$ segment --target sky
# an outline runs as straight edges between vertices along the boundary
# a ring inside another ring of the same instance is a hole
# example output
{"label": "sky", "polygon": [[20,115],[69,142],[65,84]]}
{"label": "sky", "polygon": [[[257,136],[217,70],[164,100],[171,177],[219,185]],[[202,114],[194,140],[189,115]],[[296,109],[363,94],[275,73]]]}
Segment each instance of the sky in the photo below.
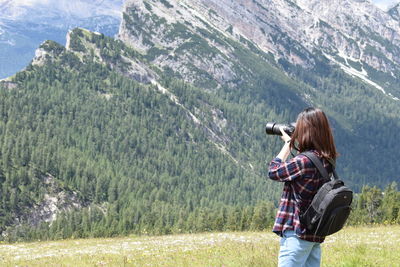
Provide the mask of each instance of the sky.
{"label": "sky", "polygon": [[[47,4],[50,2],[54,2],[54,0],[0,0],[0,5],[3,3],[12,1],[15,3],[27,5],[43,4]],[[372,0],[373,4],[374,3],[381,8],[385,10],[389,7],[396,3],[400,2],[400,0]]]}
{"label": "sky", "polygon": [[0,19],[2,16],[9,19],[20,18],[28,15],[31,11],[32,7],[34,7],[36,11],[41,10],[45,10],[51,8],[52,13],[56,12],[74,15],[82,18],[94,16],[92,14],[105,15],[116,17],[120,17],[123,3],[123,0],[0,0],[0,14]]}
{"label": "sky", "polygon": [[400,2],[400,0],[372,0],[372,2],[376,4],[380,9],[381,7],[381,9],[386,11],[388,8],[389,7],[393,6],[395,4]]}

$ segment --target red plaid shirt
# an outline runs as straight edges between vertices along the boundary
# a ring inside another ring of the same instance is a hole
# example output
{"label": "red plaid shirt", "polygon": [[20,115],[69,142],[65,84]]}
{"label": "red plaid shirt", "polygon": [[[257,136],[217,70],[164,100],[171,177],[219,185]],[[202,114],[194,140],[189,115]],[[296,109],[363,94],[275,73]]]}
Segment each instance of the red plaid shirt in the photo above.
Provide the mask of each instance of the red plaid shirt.
{"label": "red plaid shirt", "polygon": [[[273,159],[269,166],[269,178],[276,181],[284,182],[283,192],[281,198],[273,230],[277,234],[281,236],[283,231],[288,230],[294,230],[297,236],[301,239],[313,242],[323,243],[325,237],[306,234],[306,227],[300,223],[299,214],[307,209],[318,190],[327,180],[322,178],[322,177],[310,159],[303,155],[297,155],[297,156],[285,162],[278,158]],[[313,151],[322,161],[328,172],[332,173],[332,165],[317,152]]]}

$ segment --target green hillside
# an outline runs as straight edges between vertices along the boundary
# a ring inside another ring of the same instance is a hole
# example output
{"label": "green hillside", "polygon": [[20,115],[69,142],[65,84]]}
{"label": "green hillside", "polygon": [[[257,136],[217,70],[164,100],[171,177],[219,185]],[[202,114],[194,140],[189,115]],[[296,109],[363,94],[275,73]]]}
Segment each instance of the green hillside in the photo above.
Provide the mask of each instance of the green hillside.
{"label": "green hillside", "polygon": [[[394,157],[399,154],[394,145],[398,134],[398,106],[375,90],[323,62],[321,66],[332,69],[312,75],[294,67],[287,70],[289,75],[248,42],[239,43],[213,32],[207,37],[230,43],[241,78],[234,87],[224,86],[211,90],[213,78],[198,80],[192,84],[182,81],[178,74],[167,68],[161,68],[152,62],[152,56],[133,49],[119,41],[78,28],[69,33],[70,40],[67,49],[50,40],[41,45],[42,57],[36,58],[26,70],[19,73],[0,88],[0,147],[1,207],[0,228],[5,240],[111,236],[134,233],[164,234],[185,232],[217,230],[261,230],[272,224],[275,213],[274,203],[279,199],[281,186],[266,180],[266,164],[278,151],[281,144],[280,138],[265,136],[264,126],[267,121],[289,122],[295,119],[297,113],[310,104],[319,106],[326,110],[332,121],[342,159],[339,163],[340,172],[354,189],[359,189],[366,183],[384,186],[395,179],[395,161],[387,160],[384,169],[377,159]],[[213,52],[202,39],[202,35],[191,33],[202,46],[205,54]],[[53,215],[58,212],[57,220],[52,222]]]}
{"label": "green hillside", "polygon": [[[181,104],[159,90],[160,85],[142,84],[127,78],[112,70],[111,65],[98,64],[96,56],[69,52],[54,42],[47,42],[40,47],[49,53],[43,66],[31,66],[13,78],[18,88],[1,90],[1,138],[3,205],[2,230],[15,223],[16,216],[22,226],[11,234],[27,238],[64,237],[72,234],[98,236],[147,231],[158,233],[166,233],[184,231],[202,231],[210,229],[224,229],[229,216],[243,216],[242,228],[249,228],[255,213],[259,212],[259,225],[252,226],[255,230],[272,217],[273,205],[265,201],[278,197],[277,187],[268,187],[261,172],[265,165],[261,162],[255,162],[253,169],[242,158],[255,160],[254,154],[264,152],[255,146],[231,152],[225,151],[222,138],[237,138],[238,133],[231,136],[221,137],[210,135],[219,129],[210,117],[215,116],[212,112],[223,112],[231,121],[244,122],[249,110],[210,95],[182,82],[160,77],[160,82],[172,90]],[[49,175],[56,178],[61,188],[78,192],[79,204],[85,208],[69,215],[61,215],[48,232],[46,224],[38,224],[36,232],[24,227],[32,207],[40,206],[47,193],[41,186]],[[87,41],[85,37],[95,38],[104,49],[111,47],[119,56],[125,48],[127,53],[135,53],[120,43],[105,37],[75,30],[80,39],[72,43],[74,48]],[[254,132],[259,136],[259,143],[265,142],[262,127],[261,113],[251,120],[259,118],[260,124]],[[198,114],[200,122],[192,119],[190,114]],[[196,111],[196,103],[201,103],[202,111]],[[244,126],[232,127],[232,132]]]}

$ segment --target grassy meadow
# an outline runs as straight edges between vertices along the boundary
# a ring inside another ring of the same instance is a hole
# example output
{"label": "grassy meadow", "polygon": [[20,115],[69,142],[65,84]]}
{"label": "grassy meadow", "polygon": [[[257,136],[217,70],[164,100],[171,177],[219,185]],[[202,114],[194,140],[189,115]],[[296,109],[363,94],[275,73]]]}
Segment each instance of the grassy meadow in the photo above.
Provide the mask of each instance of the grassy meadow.
{"label": "grassy meadow", "polygon": [[[226,233],[210,233],[161,236],[152,237],[150,236],[115,238],[68,240],[25,243],[0,244],[0,266],[175,266],[225,266],[276,266],[279,247],[279,237],[269,232],[230,232]],[[334,235],[327,238],[323,246],[322,266],[340,266],[344,267],[357,266],[400,266],[400,226],[375,226],[373,227],[349,227]]]}

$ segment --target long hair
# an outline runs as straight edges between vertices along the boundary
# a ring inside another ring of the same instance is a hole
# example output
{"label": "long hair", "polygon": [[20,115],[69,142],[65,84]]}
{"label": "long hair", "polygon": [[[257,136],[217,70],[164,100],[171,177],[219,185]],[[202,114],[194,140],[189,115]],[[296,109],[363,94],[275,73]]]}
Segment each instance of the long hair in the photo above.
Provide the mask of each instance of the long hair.
{"label": "long hair", "polygon": [[326,158],[335,160],[338,155],[335,145],[333,136],[332,131],[327,118],[324,112],[317,108],[309,107],[311,108],[307,108],[299,114],[297,119],[296,124],[295,130],[291,138],[290,147],[295,149],[299,151],[300,153],[309,150],[315,150],[319,152],[322,156]]}

